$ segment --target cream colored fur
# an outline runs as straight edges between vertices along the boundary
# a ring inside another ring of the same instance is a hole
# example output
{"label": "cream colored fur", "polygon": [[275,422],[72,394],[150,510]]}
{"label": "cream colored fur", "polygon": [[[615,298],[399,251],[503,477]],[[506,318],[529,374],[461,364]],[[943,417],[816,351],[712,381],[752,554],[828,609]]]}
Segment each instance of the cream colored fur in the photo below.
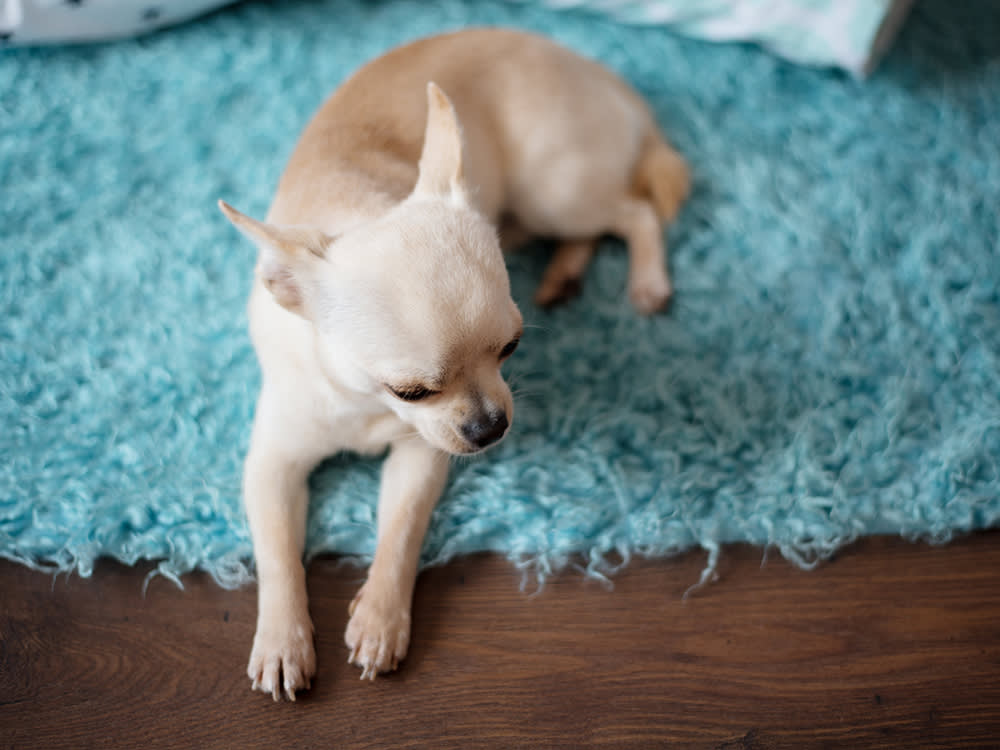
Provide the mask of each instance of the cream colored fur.
{"label": "cream colored fur", "polygon": [[665,144],[641,99],[612,73],[538,36],[504,30],[471,30],[419,41],[391,52],[364,67],[336,91],[306,128],[290,160],[265,224],[220,203],[225,215],[259,247],[259,261],[249,306],[251,333],[264,375],[244,475],[244,495],[259,579],[259,620],[248,669],[253,686],[278,698],[308,687],[316,667],[303,564],[308,475],[322,458],[342,450],[376,453],[389,448],[382,472],[376,550],[366,581],[352,603],[345,638],[350,658],[367,678],[396,667],[408,650],[411,600],[424,533],[447,476],[449,454],[472,454],[503,438],[513,417],[512,396],[499,368],[521,335],[522,317],[513,301],[497,235],[499,223],[523,235],[545,235],[562,240],[538,294],[543,305],[563,297],[581,278],[598,235],[623,235],[630,249],[629,295],[641,313],[663,308],[671,296],[660,223],[673,217],[688,191],[687,171],[681,158]]}

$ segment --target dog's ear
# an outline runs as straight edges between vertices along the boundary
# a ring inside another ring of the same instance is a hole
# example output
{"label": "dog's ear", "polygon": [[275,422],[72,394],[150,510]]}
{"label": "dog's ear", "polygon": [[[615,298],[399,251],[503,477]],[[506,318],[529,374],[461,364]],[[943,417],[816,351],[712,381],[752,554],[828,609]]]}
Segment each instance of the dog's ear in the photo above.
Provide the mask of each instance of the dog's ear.
{"label": "dog's ear", "polygon": [[457,198],[464,198],[465,192],[463,169],[463,147],[461,127],[453,106],[443,91],[432,81],[427,86],[428,112],[424,143],[419,164],[419,178],[413,193],[418,194]]}
{"label": "dog's ear", "polygon": [[260,222],[245,215],[221,200],[218,204],[223,213],[236,228],[257,245],[259,252],[257,270],[263,282],[280,305],[301,316],[307,317],[308,289],[312,287],[312,276],[317,263],[323,260],[334,239],[318,230],[298,227],[285,227]]}

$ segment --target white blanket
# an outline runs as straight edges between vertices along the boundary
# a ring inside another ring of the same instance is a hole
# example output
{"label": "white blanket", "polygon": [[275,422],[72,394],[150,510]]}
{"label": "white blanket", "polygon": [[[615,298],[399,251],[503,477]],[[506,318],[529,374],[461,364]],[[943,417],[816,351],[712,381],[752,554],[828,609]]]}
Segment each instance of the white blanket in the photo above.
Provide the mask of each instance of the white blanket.
{"label": "white blanket", "polygon": [[[871,71],[893,38],[913,0],[542,0],[547,6],[560,8],[581,7],[606,13],[628,22],[668,25],[685,35],[712,40],[756,42],[778,55],[803,64],[840,67],[862,77]],[[108,39],[142,33],[192,18],[234,0],[0,0],[0,42],[10,45],[27,45]]]}

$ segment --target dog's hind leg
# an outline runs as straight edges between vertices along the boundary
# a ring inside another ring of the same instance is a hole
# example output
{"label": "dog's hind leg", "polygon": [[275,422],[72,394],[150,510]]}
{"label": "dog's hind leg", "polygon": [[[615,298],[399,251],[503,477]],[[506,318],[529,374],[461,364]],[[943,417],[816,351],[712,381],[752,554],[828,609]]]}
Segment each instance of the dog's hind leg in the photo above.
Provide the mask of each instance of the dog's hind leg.
{"label": "dog's hind leg", "polygon": [[667,268],[667,255],[663,235],[664,225],[672,221],[690,192],[690,173],[684,160],[676,151],[656,135],[648,140],[637,165],[633,180],[632,193],[622,198],[615,208],[611,231],[625,239],[630,252],[629,295],[634,306],[643,314],[651,314],[666,307],[671,300],[673,289]]}
{"label": "dog's hind leg", "polygon": [[650,202],[629,196],[621,199],[616,209],[612,231],[627,242],[630,258],[628,292],[634,307],[642,314],[651,314],[663,309],[668,305],[673,293],[673,287],[666,267],[667,259],[661,224],[656,211]]}
{"label": "dog's hind leg", "polygon": [[545,272],[535,295],[535,301],[539,306],[547,307],[564,302],[580,293],[583,275],[595,251],[596,239],[565,241],[558,246]]}

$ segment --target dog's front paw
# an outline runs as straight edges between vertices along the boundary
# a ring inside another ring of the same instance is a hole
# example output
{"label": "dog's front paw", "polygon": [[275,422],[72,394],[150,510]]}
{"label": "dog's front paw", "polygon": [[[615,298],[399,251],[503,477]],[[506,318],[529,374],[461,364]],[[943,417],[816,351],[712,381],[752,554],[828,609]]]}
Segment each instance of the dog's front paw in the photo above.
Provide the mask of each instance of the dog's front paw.
{"label": "dog's front paw", "polygon": [[640,314],[650,315],[666,308],[670,303],[673,293],[672,285],[668,277],[664,274],[649,274],[636,278],[631,279],[629,285],[629,296],[633,305]]}
{"label": "dog's front paw", "polygon": [[361,679],[374,680],[377,673],[395,670],[407,653],[410,631],[410,613],[407,604],[399,602],[399,597],[385,594],[371,587],[370,582],[363,585],[349,607],[350,618],[345,634],[345,641],[350,653],[348,661],[362,669]]}
{"label": "dog's front paw", "polygon": [[313,641],[313,626],[307,614],[303,619],[287,618],[281,621],[259,622],[248,666],[248,675],[252,681],[252,689],[271,694],[275,701],[279,701],[282,690],[289,700],[294,701],[296,691],[308,689],[317,669]]}

